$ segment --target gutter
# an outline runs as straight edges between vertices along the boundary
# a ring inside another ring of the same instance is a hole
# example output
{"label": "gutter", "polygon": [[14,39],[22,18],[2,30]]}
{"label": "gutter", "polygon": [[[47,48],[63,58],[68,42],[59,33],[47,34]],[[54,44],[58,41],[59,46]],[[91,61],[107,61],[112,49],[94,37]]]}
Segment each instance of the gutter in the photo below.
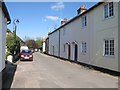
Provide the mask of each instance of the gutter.
{"label": "gutter", "polygon": [[11,20],[6,6],[5,3],[0,1],[0,7],[2,10],[4,14],[7,19],[7,25],[11,23]]}

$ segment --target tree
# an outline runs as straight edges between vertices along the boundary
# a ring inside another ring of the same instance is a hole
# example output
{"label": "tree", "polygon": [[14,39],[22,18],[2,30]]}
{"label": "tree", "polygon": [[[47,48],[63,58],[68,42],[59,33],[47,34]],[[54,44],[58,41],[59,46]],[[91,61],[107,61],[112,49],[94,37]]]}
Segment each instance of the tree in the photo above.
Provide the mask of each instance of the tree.
{"label": "tree", "polygon": [[42,46],[42,40],[44,40],[40,37],[39,36],[36,40],[37,45],[38,43],[38,48],[40,48],[41,50]]}
{"label": "tree", "polygon": [[11,33],[10,29],[7,29],[7,33]]}
{"label": "tree", "polygon": [[11,35],[7,35],[6,39],[6,43],[7,49],[9,54],[13,54],[14,52],[14,47],[16,44],[16,49],[15,47],[16,53],[19,53],[20,49],[20,41],[22,41],[16,34],[16,42],[14,44],[14,33],[15,35],[14,31],[13,33],[9,30],[11,29],[7,29],[7,33],[11,33]]}
{"label": "tree", "polygon": [[7,51],[8,49],[9,54],[13,54],[14,50],[14,37],[12,36],[7,36],[6,41]]}
{"label": "tree", "polygon": [[34,41],[36,40],[31,40],[33,39],[29,40],[25,41],[25,42],[28,47],[33,49],[38,48],[38,44]]}

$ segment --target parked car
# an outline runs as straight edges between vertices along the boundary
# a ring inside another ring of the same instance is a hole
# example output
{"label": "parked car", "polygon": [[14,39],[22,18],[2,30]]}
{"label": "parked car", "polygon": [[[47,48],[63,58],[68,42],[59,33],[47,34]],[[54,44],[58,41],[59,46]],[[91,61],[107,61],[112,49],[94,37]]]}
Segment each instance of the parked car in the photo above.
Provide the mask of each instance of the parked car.
{"label": "parked car", "polygon": [[42,50],[38,49],[39,52],[42,52],[40,51]]}
{"label": "parked car", "polygon": [[38,52],[38,49],[33,50],[36,52]]}
{"label": "parked car", "polygon": [[34,49],[30,48],[29,51],[30,49],[33,54],[35,51]]}
{"label": "parked car", "polygon": [[34,52],[33,48],[32,50],[31,50],[33,54]]}
{"label": "parked car", "polygon": [[23,60],[28,60],[33,61],[33,54],[31,50],[22,50],[20,54],[20,58],[21,62]]}

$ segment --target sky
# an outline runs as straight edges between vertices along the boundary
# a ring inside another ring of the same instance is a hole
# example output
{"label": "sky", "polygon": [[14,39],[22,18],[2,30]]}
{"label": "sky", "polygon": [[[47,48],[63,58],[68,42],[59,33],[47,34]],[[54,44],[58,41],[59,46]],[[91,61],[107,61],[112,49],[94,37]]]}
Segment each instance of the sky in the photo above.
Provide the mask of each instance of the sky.
{"label": "sky", "polygon": [[47,33],[56,29],[53,28],[58,28],[61,24],[61,20],[64,20],[62,19],[67,18],[69,20],[75,16],[77,15],[77,10],[81,5],[85,5],[87,8],[87,9],[91,7],[97,3],[95,2],[6,2],[6,5],[12,21],[10,25],[8,25],[8,27],[12,32],[13,30],[13,22],[15,19],[19,19],[20,22],[17,25],[17,34],[20,38],[25,39],[25,37],[30,37],[28,38],[36,39],[37,37],[41,37],[43,38],[47,36],[49,34]]}

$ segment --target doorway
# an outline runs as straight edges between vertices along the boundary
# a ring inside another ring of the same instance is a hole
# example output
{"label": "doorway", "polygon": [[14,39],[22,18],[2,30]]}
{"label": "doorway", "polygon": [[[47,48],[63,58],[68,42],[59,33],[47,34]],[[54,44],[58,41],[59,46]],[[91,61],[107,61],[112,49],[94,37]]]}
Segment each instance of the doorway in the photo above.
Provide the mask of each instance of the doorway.
{"label": "doorway", "polygon": [[70,60],[70,53],[71,53],[70,49],[70,45],[68,45],[68,60]]}
{"label": "doorway", "polygon": [[53,47],[53,56],[54,54],[54,45]]}
{"label": "doorway", "polygon": [[74,53],[74,60],[76,63],[78,56],[78,48],[77,44],[75,44]]}

